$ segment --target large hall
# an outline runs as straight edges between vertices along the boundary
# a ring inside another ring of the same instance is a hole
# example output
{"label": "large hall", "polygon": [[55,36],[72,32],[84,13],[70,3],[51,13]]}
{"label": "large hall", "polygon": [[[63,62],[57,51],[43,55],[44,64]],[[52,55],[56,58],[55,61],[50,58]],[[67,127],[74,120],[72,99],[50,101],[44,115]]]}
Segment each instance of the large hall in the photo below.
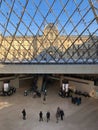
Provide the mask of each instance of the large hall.
{"label": "large hall", "polygon": [[[3,130],[40,130],[55,130],[53,129],[60,130],[97,130],[98,126],[98,58],[98,0],[40,0],[0,0],[0,129]],[[43,115],[42,122],[40,119],[40,111]],[[47,116],[47,112],[50,112],[50,116],[49,121]],[[25,110],[26,115],[22,114]],[[63,111],[63,117],[61,112]]]}

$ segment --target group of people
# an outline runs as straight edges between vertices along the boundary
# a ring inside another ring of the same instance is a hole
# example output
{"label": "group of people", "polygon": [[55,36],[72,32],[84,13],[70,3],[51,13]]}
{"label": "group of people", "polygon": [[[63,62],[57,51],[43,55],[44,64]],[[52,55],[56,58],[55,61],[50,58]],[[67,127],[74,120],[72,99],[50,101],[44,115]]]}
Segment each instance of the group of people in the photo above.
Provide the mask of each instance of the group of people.
{"label": "group of people", "polygon": [[62,121],[64,116],[64,111],[59,107],[58,106],[56,113],[56,120],[57,124],[60,118],[61,118]]}
{"label": "group of people", "polygon": [[72,90],[69,88],[65,89],[65,87],[63,88],[62,86],[59,91],[59,96],[61,96],[63,98],[67,97],[71,97],[72,95]]}
{"label": "group of people", "polygon": [[[24,109],[22,110],[23,120],[26,120],[26,110]],[[43,115],[42,111],[40,111],[39,116],[39,121],[43,121]],[[46,114],[47,122],[50,120],[50,112],[48,110]]]}
{"label": "group of people", "polygon": [[[63,120],[64,115],[64,111],[59,107],[57,107],[56,116],[56,121],[58,124],[59,119]],[[43,121],[43,112],[41,110],[39,113],[39,121]],[[47,123],[50,119],[50,112],[48,110],[46,113],[46,117]],[[24,109],[22,110],[23,120],[26,120],[26,110]]]}
{"label": "group of people", "polygon": [[[80,105],[81,104],[81,100],[82,100],[80,96],[78,98],[77,96],[73,97],[74,91],[72,90],[68,87],[68,83],[63,83],[61,89],[60,87],[59,95],[64,98],[66,97],[70,97],[71,98],[71,102],[74,104]],[[75,94],[78,94],[76,92],[78,91],[76,91]]]}
{"label": "group of people", "polygon": [[[40,111],[39,116],[39,121],[43,121],[43,113],[44,112]],[[47,123],[50,119],[50,113],[51,112],[47,111],[46,115]]]}
{"label": "group of people", "polygon": [[73,97],[72,95],[71,100],[73,104],[75,104],[80,105],[81,103],[81,97]]}

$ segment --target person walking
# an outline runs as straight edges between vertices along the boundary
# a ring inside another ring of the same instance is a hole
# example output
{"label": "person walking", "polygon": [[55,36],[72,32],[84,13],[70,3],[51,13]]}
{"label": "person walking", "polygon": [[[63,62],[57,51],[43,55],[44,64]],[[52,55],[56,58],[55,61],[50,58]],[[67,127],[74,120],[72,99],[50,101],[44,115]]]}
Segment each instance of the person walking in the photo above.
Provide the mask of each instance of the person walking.
{"label": "person walking", "polygon": [[26,120],[26,112],[24,108],[22,111],[23,116],[23,120]]}
{"label": "person walking", "polygon": [[42,111],[40,111],[39,116],[39,121],[43,121],[43,115]]}
{"label": "person walking", "polygon": [[50,119],[50,113],[49,111],[46,113],[47,123]]}
{"label": "person walking", "polygon": [[60,107],[58,107],[56,113],[56,122],[57,124],[60,117]]}
{"label": "person walking", "polygon": [[43,104],[46,104],[46,95],[44,95],[43,98]]}
{"label": "person walking", "polygon": [[64,114],[64,112],[61,108],[60,112],[61,120],[63,120]]}

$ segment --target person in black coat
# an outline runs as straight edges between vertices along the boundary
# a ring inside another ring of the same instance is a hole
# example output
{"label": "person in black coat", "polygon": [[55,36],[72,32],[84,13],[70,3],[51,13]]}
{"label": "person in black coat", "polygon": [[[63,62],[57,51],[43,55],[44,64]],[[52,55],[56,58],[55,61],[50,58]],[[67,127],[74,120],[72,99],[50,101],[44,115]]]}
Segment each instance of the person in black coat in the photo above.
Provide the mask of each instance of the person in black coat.
{"label": "person in black coat", "polygon": [[40,111],[39,116],[39,121],[43,121],[43,115],[42,111]]}
{"label": "person in black coat", "polygon": [[46,113],[47,123],[50,119],[50,113],[49,111]]}
{"label": "person in black coat", "polygon": [[23,120],[26,120],[26,112],[24,108],[22,111],[23,116]]}
{"label": "person in black coat", "polygon": [[64,114],[64,112],[61,108],[60,112],[61,120],[63,120]]}

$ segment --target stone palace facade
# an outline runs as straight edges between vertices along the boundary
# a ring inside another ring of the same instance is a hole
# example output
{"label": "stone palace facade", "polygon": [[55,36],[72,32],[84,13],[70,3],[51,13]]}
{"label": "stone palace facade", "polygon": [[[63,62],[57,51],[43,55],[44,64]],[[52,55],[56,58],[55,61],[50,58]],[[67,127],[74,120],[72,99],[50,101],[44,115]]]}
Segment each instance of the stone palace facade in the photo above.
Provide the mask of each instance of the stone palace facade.
{"label": "stone palace facade", "polygon": [[[39,63],[42,60],[47,60],[48,58],[48,61],[54,60],[54,61],[62,59],[74,59],[76,60],[80,58],[86,59],[89,58],[96,59],[96,58],[98,55],[98,37],[96,36],[90,38],[89,36],[80,36],[72,35],[68,36],[64,35],[60,35],[57,26],[56,26],[52,23],[51,23],[46,26],[45,27],[43,31],[43,35],[27,36],[8,36],[2,37],[2,35],[0,35],[0,61],[3,62],[10,61],[8,62],[19,61],[19,62],[26,61],[26,60],[29,61],[36,59]],[[49,58],[50,55],[50,60]]]}

